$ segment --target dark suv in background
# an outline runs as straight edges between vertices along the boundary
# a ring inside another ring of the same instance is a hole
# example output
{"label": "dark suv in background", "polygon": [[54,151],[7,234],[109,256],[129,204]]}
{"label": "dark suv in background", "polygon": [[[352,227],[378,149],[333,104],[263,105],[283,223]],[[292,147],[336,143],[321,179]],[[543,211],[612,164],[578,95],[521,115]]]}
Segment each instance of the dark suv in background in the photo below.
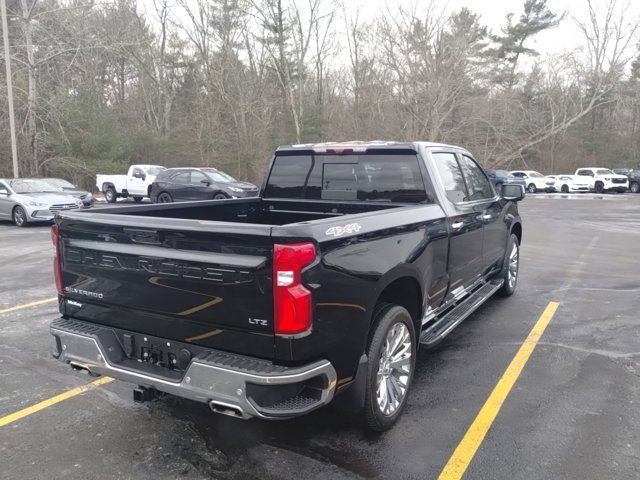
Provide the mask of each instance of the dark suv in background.
{"label": "dark suv in background", "polygon": [[629,185],[629,190],[633,193],[640,193],[640,170],[629,169],[625,168],[620,168],[618,169],[613,169],[613,172],[617,174],[624,175],[628,177]]}
{"label": "dark suv in background", "polygon": [[150,196],[152,203],[168,203],[176,201],[186,201],[220,199],[252,197],[257,196],[259,192],[258,187],[250,183],[242,182],[221,171],[214,168],[171,168],[161,172],[152,184]]}
{"label": "dark suv in background", "polygon": [[501,185],[512,184],[522,185],[526,190],[526,183],[524,179],[513,175],[508,171],[504,170],[486,169],[485,172],[490,180],[496,188],[497,191],[500,191]]}

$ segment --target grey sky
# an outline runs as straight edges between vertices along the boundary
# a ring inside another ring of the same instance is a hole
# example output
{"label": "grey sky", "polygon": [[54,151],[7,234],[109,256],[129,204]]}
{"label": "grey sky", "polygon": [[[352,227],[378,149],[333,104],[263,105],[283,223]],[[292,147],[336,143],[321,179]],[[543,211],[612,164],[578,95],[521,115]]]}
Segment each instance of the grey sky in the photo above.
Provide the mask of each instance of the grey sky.
{"label": "grey sky", "polygon": [[[465,7],[481,15],[482,22],[497,34],[505,21],[507,13],[512,12],[516,20],[522,12],[523,0],[345,0],[346,5],[354,10],[359,7],[361,12],[365,15],[375,16],[380,10],[390,7],[392,11],[395,5],[411,6],[415,4],[426,6],[433,1],[435,7],[453,11]],[[574,17],[581,20],[586,19],[588,11],[586,0],[548,0],[548,6],[552,11],[559,14],[566,13],[566,18],[558,27],[542,33],[535,37],[528,46],[536,49],[542,54],[555,54],[574,49],[582,45],[584,41],[574,22]],[[629,18],[640,16],[640,0],[617,0],[620,12],[624,7],[625,16]],[[594,0],[593,3],[597,10],[603,11],[609,0]]]}
{"label": "grey sky", "polygon": [[[452,12],[465,6],[481,16],[481,21],[495,33],[499,33],[500,27],[504,24],[507,13],[512,12],[516,20],[522,12],[524,0],[333,0],[338,4],[343,2],[348,12],[354,13],[359,10],[361,19],[374,18],[388,9],[393,12],[401,5],[408,8],[418,4],[418,12],[421,7],[426,12],[430,3],[439,11]],[[529,41],[527,46],[536,49],[542,57],[575,50],[584,46],[584,39],[577,27],[574,19],[584,20],[588,18],[587,0],[548,0],[548,6],[554,12],[560,14],[565,13],[565,18],[558,27],[541,33]],[[625,17],[632,21],[640,17],[640,0],[592,0],[597,11],[604,11],[610,1],[617,2],[617,12],[625,11]],[[176,21],[188,23],[188,18],[178,5],[177,0],[173,4],[172,15]],[[138,0],[140,6],[154,18],[153,0]],[[336,26],[339,31],[343,22],[336,22]],[[306,4],[308,0],[294,0]]]}

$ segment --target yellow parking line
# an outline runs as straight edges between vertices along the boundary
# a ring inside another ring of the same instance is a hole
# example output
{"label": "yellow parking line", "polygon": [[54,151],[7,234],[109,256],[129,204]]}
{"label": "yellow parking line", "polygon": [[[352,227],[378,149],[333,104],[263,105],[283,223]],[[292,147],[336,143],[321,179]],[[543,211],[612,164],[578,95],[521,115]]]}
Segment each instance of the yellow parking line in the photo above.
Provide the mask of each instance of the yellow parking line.
{"label": "yellow parking line", "polygon": [[552,319],[559,305],[557,302],[550,302],[532,329],[471,425],[455,450],[439,476],[439,480],[456,480],[461,479],[475,455],[513,386],[517,380],[545,330]]}
{"label": "yellow parking line", "polygon": [[102,377],[86,385],[75,388],[61,394],[55,396],[29,407],[4,417],[0,418],[0,427],[5,426],[32,414],[56,404],[102,385],[106,384],[114,380],[112,377]]}
{"label": "yellow parking line", "polygon": [[53,302],[58,300],[57,296],[46,299],[25,304],[12,307],[6,309],[0,310],[0,314],[3,314],[15,311],[32,307],[44,304]]}

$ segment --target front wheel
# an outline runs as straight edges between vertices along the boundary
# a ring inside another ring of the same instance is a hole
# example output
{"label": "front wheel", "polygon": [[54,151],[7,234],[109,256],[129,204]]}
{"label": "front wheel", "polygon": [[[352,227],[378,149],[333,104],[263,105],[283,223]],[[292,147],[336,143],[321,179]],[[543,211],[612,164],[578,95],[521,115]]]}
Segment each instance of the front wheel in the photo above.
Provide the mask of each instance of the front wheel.
{"label": "front wheel", "polygon": [[515,234],[511,234],[507,250],[507,255],[505,258],[505,264],[502,271],[502,278],[504,282],[499,292],[503,296],[511,296],[515,291],[517,284],[519,269],[519,243],[518,238]]}
{"label": "front wheel", "polygon": [[595,188],[594,188],[596,193],[601,194],[604,192],[604,184],[601,182],[596,182],[595,184]]}
{"label": "front wheel", "polygon": [[23,207],[19,206],[16,206],[13,211],[12,218],[15,225],[19,227],[26,227],[27,225],[27,216],[25,211]]}
{"label": "front wheel", "polygon": [[632,182],[629,187],[631,193],[639,193],[640,191],[640,183],[638,182]]}
{"label": "front wheel", "polygon": [[532,183],[528,185],[528,189],[529,193],[533,194],[537,192],[537,188],[536,188],[535,184]]}
{"label": "front wheel", "polygon": [[375,330],[367,350],[369,362],[365,397],[364,418],[368,429],[379,432],[387,430],[393,426],[403,411],[410,388],[414,370],[417,345],[415,328],[411,316],[405,308],[397,305],[387,304],[379,308],[374,320]]}
{"label": "front wheel", "polygon": [[219,200],[225,199],[229,198],[223,193],[218,193],[212,198],[215,200]]}
{"label": "front wheel", "polygon": [[569,189],[568,185],[562,185],[561,190],[562,193],[569,193]]}

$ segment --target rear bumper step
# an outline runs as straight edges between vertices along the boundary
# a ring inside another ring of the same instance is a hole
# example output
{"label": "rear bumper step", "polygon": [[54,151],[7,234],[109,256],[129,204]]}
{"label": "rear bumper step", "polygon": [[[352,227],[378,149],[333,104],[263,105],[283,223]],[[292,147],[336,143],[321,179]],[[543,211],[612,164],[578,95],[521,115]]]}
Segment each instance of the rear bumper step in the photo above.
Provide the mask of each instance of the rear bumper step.
{"label": "rear bumper step", "polygon": [[147,365],[127,356],[113,329],[71,319],[59,319],[52,322],[50,329],[54,339],[53,356],[77,369],[83,369],[92,374],[105,375],[145,387],[207,404],[215,412],[246,419],[253,417],[269,419],[283,419],[305,414],[330,402],[334,395],[336,383],[336,372],[330,362],[322,360],[300,367],[290,367],[275,365],[268,361],[214,350],[202,351],[193,357],[183,373],[174,371],[171,376],[162,375],[160,367],[156,373]]}

